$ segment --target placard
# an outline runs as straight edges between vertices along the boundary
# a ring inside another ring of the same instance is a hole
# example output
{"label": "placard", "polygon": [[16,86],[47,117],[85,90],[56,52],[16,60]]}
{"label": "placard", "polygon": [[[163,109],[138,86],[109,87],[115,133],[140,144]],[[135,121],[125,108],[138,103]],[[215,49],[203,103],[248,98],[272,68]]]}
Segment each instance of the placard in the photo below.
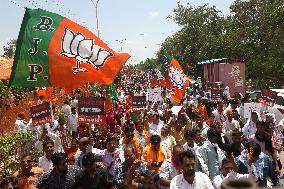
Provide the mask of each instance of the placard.
{"label": "placard", "polygon": [[247,119],[251,117],[251,112],[256,112],[260,113],[262,105],[259,103],[244,103],[244,118],[248,118]]}
{"label": "placard", "polygon": [[272,107],[275,105],[275,101],[277,94],[277,92],[267,89],[263,89],[262,91],[261,89],[261,97],[258,98],[257,101],[265,105]]}
{"label": "placard", "polygon": [[152,102],[159,102],[163,101],[162,94],[162,88],[160,87],[156,87],[158,88],[152,88],[148,89],[148,100]]}
{"label": "placard", "polygon": [[33,125],[36,126],[52,122],[52,110],[50,102],[47,102],[45,101],[40,104],[35,105],[30,108],[31,116]]}
{"label": "placard", "polygon": [[222,101],[223,91],[220,89],[211,89],[211,101],[215,102],[219,102]]}
{"label": "placard", "polygon": [[102,125],[106,123],[105,112],[105,98],[103,97],[95,97],[92,96],[88,97],[82,97],[78,99],[78,122],[81,123],[86,123]]}
{"label": "placard", "polygon": [[147,107],[146,96],[133,96],[132,99],[132,107],[134,111],[140,111],[147,110]]}

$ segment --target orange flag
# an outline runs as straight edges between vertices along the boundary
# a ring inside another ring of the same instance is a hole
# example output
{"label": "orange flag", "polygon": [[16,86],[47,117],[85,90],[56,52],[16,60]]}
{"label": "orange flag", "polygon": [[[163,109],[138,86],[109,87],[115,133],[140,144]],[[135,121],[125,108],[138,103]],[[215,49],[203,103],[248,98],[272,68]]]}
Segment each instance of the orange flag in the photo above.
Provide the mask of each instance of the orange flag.
{"label": "orange flag", "polygon": [[45,98],[43,99],[47,99],[50,100],[52,96],[53,88],[51,87],[46,87],[44,88],[39,88],[37,91],[37,92],[39,96],[43,96]]}
{"label": "orange flag", "polygon": [[170,91],[171,98],[177,103],[181,103],[180,102],[184,95],[185,91],[187,87],[190,82],[189,78],[185,75],[178,61],[166,53],[164,53],[163,58],[164,65],[167,62],[168,76],[166,80],[166,85],[167,87]]}
{"label": "orange flag", "polygon": [[0,79],[9,79],[11,74],[13,62],[13,60],[14,59],[10,58],[4,56],[0,56]]}
{"label": "orange flag", "polygon": [[40,9],[26,9],[23,21],[17,42],[15,57],[10,82],[13,87],[44,87],[48,86],[63,87],[70,90],[81,87],[88,82],[95,82],[107,85],[111,84],[119,71],[129,58],[129,54],[125,53],[118,53],[113,50],[97,36],[87,29],[80,25],[63,16]]}

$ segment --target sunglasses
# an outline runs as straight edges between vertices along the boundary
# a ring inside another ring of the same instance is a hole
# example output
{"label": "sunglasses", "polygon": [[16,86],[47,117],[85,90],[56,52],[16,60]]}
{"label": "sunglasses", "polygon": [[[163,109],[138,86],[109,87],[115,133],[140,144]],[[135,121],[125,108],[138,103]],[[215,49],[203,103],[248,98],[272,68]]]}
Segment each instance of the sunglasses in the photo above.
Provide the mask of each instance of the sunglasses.
{"label": "sunglasses", "polygon": [[31,160],[25,160],[27,161],[22,160],[21,163],[23,164],[27,164],[25,163],[29,164],[33,161]]}

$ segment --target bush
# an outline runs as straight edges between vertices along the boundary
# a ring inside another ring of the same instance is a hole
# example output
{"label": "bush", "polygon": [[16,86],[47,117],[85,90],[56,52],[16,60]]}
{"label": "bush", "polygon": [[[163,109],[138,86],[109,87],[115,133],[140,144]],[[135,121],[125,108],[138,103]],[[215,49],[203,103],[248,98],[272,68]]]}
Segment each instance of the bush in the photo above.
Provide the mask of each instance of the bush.
{"label": "bush", "polygon": [[33,136],[33,132],[21,132],[13,134],[0,137],[0,175],[5,176],[7,176],[12,174],[17,170],[18,160],[18,151],[24,147],[31,140]]}

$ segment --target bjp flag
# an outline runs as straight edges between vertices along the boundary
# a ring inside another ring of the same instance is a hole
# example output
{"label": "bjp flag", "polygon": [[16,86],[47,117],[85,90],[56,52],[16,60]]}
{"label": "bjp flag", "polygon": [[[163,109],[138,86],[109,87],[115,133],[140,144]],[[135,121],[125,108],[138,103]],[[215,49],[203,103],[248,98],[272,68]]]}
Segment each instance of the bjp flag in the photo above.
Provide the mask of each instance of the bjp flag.
{"label": "bjp flag", "polygon": [[26,9],[24,17],[17,42],[15,56],[10,83],[13,87],[45,87],[49,86],[58,87],[63,87],[69,89],[74,89],[82,86],[88,82],[94,82],[101,83],[108,85],[112,83],[115,77],[122,67],[130,57],[128,53],[118,53],[109,48],[104,42],[90,31],[74,22],[60,15],[40,9]]}
{"label": "bjp flag", "polygon": [[166,86],[170,91],[171,98],[177,103],[179,104],[184,95],[186,88],[190,82],[189,78],[185,75],[178,61],[168,54],[164,52],[163,57],[163,61],[164,65],[167,65],[167,69],[168,75],[166,81]]}

